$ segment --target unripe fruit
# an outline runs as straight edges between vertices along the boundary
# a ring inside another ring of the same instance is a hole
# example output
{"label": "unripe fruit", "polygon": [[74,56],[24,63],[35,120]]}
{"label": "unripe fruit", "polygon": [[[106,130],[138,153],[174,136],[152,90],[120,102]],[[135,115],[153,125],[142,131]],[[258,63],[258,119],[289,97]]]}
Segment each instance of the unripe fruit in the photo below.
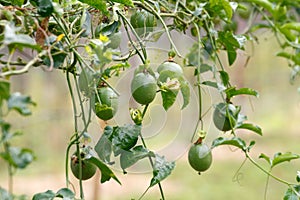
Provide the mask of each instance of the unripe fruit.
{"label": "unripe fruit", "polygon": [[153,26],[154,28],[157,24],[156,19],[154,15],[144,10],[138,10],[131,16],[130,21],[130,22],[134,29],[135,28],[138,35],[143,35],[149,32],[153,31]]}
{"label": "unripe fruit", "polygon": [[[81,179],[83,180],[87,180],[94,176],[95,172],[96,174],[96,169],[97,169],[95,165],[86,160],[82,159],[81,162],[82,162],[81,169],[82,169],[81,173]],[[71,158],[71,170],[74,176],[78,179],[80,179],[79,166],[80,166],[78,157],[77,156],[75,152]]]}
{"label": "unripe fruit", "polygon": [[225,103],[218,103],[216,107],[213,114],[213,121],[216,127],[217,128],[222,131],[228,131],[234,128],[236,124],[237,113],[237,109],[234,105]]}
{"label": "unripe fruit", "polygon": [[148,73],[140,72],[142,73],[137,73],[134,77],[131,83],[131,89],[132,95],[135,100],[136,101],[141,104],[144,105],[151,103],[154,99],[156,95],[157,85],[156,86],[156,81],[154,77]]}
{"label": "unripe fruit", "polygon": [[174,72],[179,74],[183,74],[183,71],[180,65],[175,62],[173,62],[167,61],[163,63],[157,68],[157,72],[159,73],[166,70]]}
{"label": "unripe fruit", "polygon": [[212,158],[211,149],[206,145],[202,143],[200,144],[195,144],[189,149],[188,156],[188,161],[192,168],[199,172],[202,172],[208,170],[212,163]]}
{"label": "unripe fruit", "polygon": [[[115,114],[117,110],[118,106],[118,97],[117,95],[111,88],[107,87],[100,87],[102,88],[98,89],[98,94],[95,94],[94,105],[95,105],[94,110],[94,111],[97,116],[98,117],[103,120],[108,120],[112,118]],[[99,101],[100,98],[100,103]],[[99,100],[98,98],[99,96]]]}

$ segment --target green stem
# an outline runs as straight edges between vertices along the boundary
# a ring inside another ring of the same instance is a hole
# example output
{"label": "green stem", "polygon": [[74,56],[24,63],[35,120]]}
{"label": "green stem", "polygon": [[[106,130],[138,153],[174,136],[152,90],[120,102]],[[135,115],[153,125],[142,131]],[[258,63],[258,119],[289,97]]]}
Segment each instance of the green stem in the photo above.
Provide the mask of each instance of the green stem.
{"label": "green stem", "polygon": [[[158,185],[160,192],[162,200],[165,200],[163,189],[161,184],[159,181]],[[142,113],[142,117],[143,119],[145,115],[149,106],[149,104],[145,105],[145,106]],[[143,137],[141,133],[140,136],[142,143],[145,149],[146,148],[147,150],[147,146]],[[150,164],[151,164],[152,169],[154,169],[154,163],[151,157],[152,156],[148,156]],[[145,194],[148,190],[150,188],[147,188],[147,189],[142,195],[139,199],[141,199]]]}
{"label": "green stem", "polygon": [[[79,177],[80,195],[81,199],[84,199],[83,185],[82,182],[82,162],[80,154],[79,137],[78,131],[77,112],[76,103],[73,91],[70,80],[69,73],[67,70],[66,74],[68,86],[72,101],[74,118],[74,123],[75,139],[71,144],[76,142],[76,150],[79,162]],[[66,174],[67,188],[69,185],[68,168],[69,158],[67,157],[66,160]],[[71,145],[69,145],[67,149],[66,157],[69,156],[69,152]]]}
{"label": "green stem", "polygon": [[284,184],[288,186],[294,185],[295,184],[286,181],[282,179],[275,176],[267,170],[262,167],[251,157],[247,151],[245,151],[245,154],[246,156],[252,164],[253,164],[266,174],[279,182]]}
{"label": "green stem", "polygon": [[140,6],[154,14],[161,22],[166,32],[168,38],[170,42],[172,47],[176,53],[178,57],[182,57],[182,56],[178,50],[175,44],[176,43],[174,43],[169,30],[166,24],[158,12],[156,12],[156,10],[145,1],[143,2],[134,1],[134,4],[136,4]]}
{"label": "green stem", "polygon": [[[267,200],[267,192],[270,178],[270,176],[271,175],[267,174],[267,178],[264,192],[264,200]],[[269,173],[271,173],[271,169],[270,168]]]}
{"label": "green stem", "polygon": [[200,47],[201,39],[200,30],[198,24],[194,23],[194,25],[196,29],[198,37],[198,59],[197,72],[198,70],[196,77],[197,75],[197,81],[198,99],[199,107],[198,114],[198,118],[196,126],[192,137],[191,142],[193,141],[196,133],[198,129],[199,123],[201,124],[201,129],[203,129],[202,112],[202,93],[200,84],[201,82],[200,72],[201,68],[200,69],[201,63],[201,45]]}
{"label": "green stem", "polygon": [[128,20],[121,12],[117,11],[117,14],[121,17],[125,28],[127,33],[127,35],[131,43],[134,47],[138,54],[138,49],[136,47],[133,43],[130,36],[128,30],[126,25],[125,27],[125,24],[128,25],[131,30],[131,31],[137,39],[138,42],[142,50],[144,58],[143,59],[141,58],[144,64],[145,64],[145,60],[147,60],[147,54],[145,48],[145,46],[143,44],[141,39],[138,35],[135,30],[132,26],[130,22]]}

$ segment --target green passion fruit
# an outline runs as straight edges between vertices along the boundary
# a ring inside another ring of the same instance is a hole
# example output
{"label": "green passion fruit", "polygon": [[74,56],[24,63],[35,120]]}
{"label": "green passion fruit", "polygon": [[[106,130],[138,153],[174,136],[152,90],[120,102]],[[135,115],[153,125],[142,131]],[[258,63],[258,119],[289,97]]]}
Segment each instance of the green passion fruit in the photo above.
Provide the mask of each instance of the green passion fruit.
{"label": "green passion fruit", "polygon": [[235,127],[237,118],[238,116],[238,110],[233,104],[227,103],[222,103],[224,102],[217,104],[213,113],[213,121],[216,128],[222,131],[227,131],[231,130]]}
{"label": "green passion fruit", "polygon": [[156,95],[157,87],[156,81],[154,77],[148,73],[142,72],[140,72],[135,75],[131,83],[131,89],[132,95],[136,102],[141,103],[139,104],[145,105],[151,103],[154,99]]}
{"label": "green passion fruit", "polygon": [[165,62],[158,66],[160,67],[157,68],[157,72],[160,73],[163,71],[168,70],[166,71],[171,71],[179,74],[183,74],[183,71],[180,65],[175,62],[171,61],[167,61]]}
{"label": "green passion fruit", "polygon": [[188,154],[188,161],[192,168],[199,172],[203,172],[207,170],[211,166],[212,162],[212,155],[211,150],[206,144],[200,143],[202,144],[192,144],[194,145],[190,147]]}
{"label": "green passion fruit", "polygon": [[118,108],[118,98],[117,94],[110,88],[108,87],[102,87],[97,90],[97,94],[95,94],[94,99],[94,111],[97,116],[98,117],[103,120],[108,120],[112,118],[115,114]]}
{"label": "green passion fruit", "polygon": [[133,27],[134,28],[135,28],[138,35],[143,35],[152,31],[153,31],[153,26],[154,28],[157,24],[156,19],[154,15],[144,10],[137,10],[136,12],[131,15],[130,22]]}
{"label": "green passion fruit", "polygon": [[[92,163],[87,160],[83,159],[82,158],[81,167],[81,179],[83,180],[87,180],[94,176],[94,175],[96,172],[97,167]],[[78,179],[80,179],[80,167],[79,158],[78,158],[76,153],[74,153],[71,158],[71,170],[74,176]]]}

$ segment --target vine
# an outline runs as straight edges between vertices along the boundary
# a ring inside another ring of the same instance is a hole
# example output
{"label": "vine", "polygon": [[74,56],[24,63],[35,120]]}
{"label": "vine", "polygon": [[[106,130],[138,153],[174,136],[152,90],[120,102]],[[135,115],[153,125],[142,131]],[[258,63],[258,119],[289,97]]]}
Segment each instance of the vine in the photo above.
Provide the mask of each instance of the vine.
{"label": "vine", "polygon": [[[269,170],[263,167],[248,154],[256,142],[251,140],[249,144],[236,134],[240,129],[263,136],[263,132],[260,127],[247,121],[247,117],[241,112],[242,108],[235,100],[235,96],[246,95],[258,97],[258,92],[251,88],[238,88],[232,84],[231,76],[226,70],[226,66],[235,64],[239,51],[244,51],[247,42],[257,41],[255,34],[264,29],[270,30],[275,36],[282,51],[276,55],[285,58],[292,70],[291,83],[300,73],[300,62],[299,39],[300,35],[299,12],[300,3],[296,1],[254,0],[238,1],[220,0],[198,1],[200,0],[174,1],[162,0],[158,1],[146,0],[142,1],[122,0],[79,0],[69,1],[35,0],[29,1],[1,1],[0,16],[0,44],[3,53],[0,57],[0,109],[1,143],[0,156],[7,164],[9,177],[7,190],[0,188],[0,198],[5,195],[13,199],[13,177],[15,170],[24,168],[34,160],[33,150],[12,146],[12,139],[20,133],[10,133],[11,124],[4,119],[13,110],[24,116],[31,114],[30,106],[35,104],[30,97],[10,92],[10,77],[30,72],[32,67],[39,67],[48,71],[59,70],[66,75],[66,81],[72,103],[74,127],[74,133],[66,146],[65,171],[66,187],[54,192],[50,190],[33,195],[33,200],[58,198],[75,199],[76,192],[69,178],[70,170],[78,180],[80,190],[79,199],[85,199],[84,180],[92,177],[97,169],[101,171],[101,183],[112,180],[121,183],[113,171],[118,162],[124,174],[131,167],[144,158],[149,160],[153,175],[148,186],[138,199],[143,199],[151,187],[157,185],[162,199],[166,199],[161,182],[170,175],[175,167],[175,161],[170,161],[149,148],[143,135],[144,119],[153,102],[160,96],[163,108],[167,112],[177,100],[178,94],[182,96],[182,110],[189,106],[192,91],[197,93],[198,113],[194,130],[191,137],[188,155],[190,165],[200,174],[208,169],[212,163],[213,149],[223,145],[233,146],[241,150],[245,157],[243,164],[248,161],[267,175],[264,198],[267,199],[269,177],[288,187],[283,199],[300,199],[300,174],[295,175],[297,182],[293,183],[282,179],[272,173],[272,169],[279,164],[300,158],[299,154],[289,152],[285,153],[276,153],[272,158],[263,153],[258,157],[268,162]],[[153,68],[148,49],[149,42],[157,43],[164,35],[170,46],[168,56],[159,66]],[[133,122],[123,125],[114,124],[112,120],[116,115],[120,98],[124,92],[130,93],[136,105],[129,107],[128,117]],[[95,146],[91,146],[89,128],[93,115],[106,123],[100,138]],[[214,139],[208,148],[205,136],[209,133],[204,122],[207,112],[213,110],[213,124],[223,135]],[[131,70],[133,74],[130,87],[132,91],[117,91],[112,80]],[[207,89],[213,89],[219,93],[222,102],[214,102],[204,113],[202,92]],[[188,36],[195,41],[185,56],[181,51],[172,32]],[[194,69],[194,79],[187,80],[183,68]],[[26,56],[17,57],[16,52],[32,52],[32,58],[28,60]],[[242,32],[237,29],[241,21],[247,22]],[[220,58],[220,51],[227,53],[227,61]],[[143,63],[137,66],[131,66],[131,60]],[[235,176],[238,180],[239,169]]]}

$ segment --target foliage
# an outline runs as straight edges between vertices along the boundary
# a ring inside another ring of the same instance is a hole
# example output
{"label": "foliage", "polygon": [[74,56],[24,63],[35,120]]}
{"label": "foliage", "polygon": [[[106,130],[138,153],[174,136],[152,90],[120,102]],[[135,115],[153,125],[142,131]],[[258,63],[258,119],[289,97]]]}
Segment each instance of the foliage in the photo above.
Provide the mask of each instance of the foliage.
{"label": "foliage", "polygon": [[[235,97],[242,95],[258,97],[258,92],[251,88],[238,88],[231,83],[231,76],[226,70],[225,66],[234,64],[240,51],[244,51],[246,43],[258,41],[255,34],[264,29],[272,31],[282,50],[276,55],[287,60],[292,70],[291,81],[292,83],[300,73],[300,47],[299,43],[300,31],[300,1],[254,0],[237,1],[221,0],[211,0],[207,1],[197,0],[178,1],[172,0],[151,1],[113,0],[74,0],[70,1],[34,0],[30,1],[10,0],[2,0],[0,10],[0,47],[4,53],[0,55],[0,115],[1,137],[0,143],[3,147],[0,153],[0,157],[7,162],[10,178],[14,175],[16,169],[23,169],[35,159],[32,150],[25,148],[12,146],[13,138],[19,136],[21,132],[11,132],[11,124],[5,121],[5,117],[13,111],[23,116],[31,115],[31,106],[35,105],[30,97],[10,91],[10,77],[28,72],[33,67],[43,68],[49,71],[60,70],[65,73],[74,115],[74,133],[67,146],[65,167],[66,187],[55,193],[50,190],[34,195],[33,200],[58,198],[75,199],[75,193],[70,186],[69,173],[70,148],[75,147],[78,153],[80,198],[84,200],[84,195],[81,170],[82,160],[86,160],[96,166],[101,172],[101,183],[112,180],[121,184],[111,168],[116,164],[113,160],[118,157],[123,172],[144,158],[148,158],[153,174],[149,186],[139,199],[141,199],[150,187],[158,185],[162,199],[165,199],[161,182],[170,175],[175,166],[175,161],[169,161],[163,156],[147,148],[142,129],[144,118],[150,104],[160,93],[162,105],[166,112],[175,104],[179,93],[183,97],[182,110],[189,105],[192,91],[196,91],[199,107],[195,130],[191,135],[191,145],[195,139],[201,144],[205,134],[195,138],[196,132],[205,133],[202,90],[208,86],[220,94],[222,102],[213,102],[215,126],[225,135],[214,139],[210,148],[212,149],[222,145],[231,145],[241,150],[247,159],[266,174],[288,187],[283,199],[299,199],[299,173],[296,178],[297,183],[288,182],[272,174],[271,170],[279,164],[299,158],[298,153],[276,153],[272,159],[263,153],[259,156],[268,162],[270,169],[266,170],[253,159],[249,153],[256,141],[247,142],[236,132],[241,129],[263,136],[263,132],[260,126],[247,122],[247,118],[242,112],[242,107],[238,105]],[[142,78],[132,84],[134,99],[138,102],[136,108],[127,108],[131,111],[128,116],[134,122],[123,125],[110,125],[113,121],[109,121],[95,147],[90,145],[88,134],[88,130],[93,112],[101,119],[106,120],[113,118],[116,113],[117,106],[111,105],[126,91],[118,92],[111,83],[112,78],[117,78],[129,68],[135,68],[135,77],[142,75],[150,77],[151,81]],[[169,54],[164,67],[152,68],[153,61],[148,59],[147,41],[157,42],[162,35],[166,36],[170,44]],[[171,32],[176,32],[192,37],[195,42],[186,55],[182,55],[175,44]],[[183,61],[184,66],[194,70],[194,79],[187,79],[179,63],[174,62],[176,56]],[[0,187],[0,196],[11,200],[12,183],[7,191]],[[18,52],[28,52],[32,52],[32,59],[16,56]],[[120,47],[125,37],[128,43],[127,52],[122,52]],[[142,64],[138,66],[132,66],[128,63],[133,59],[139,59]],[[227,61],[222,61],[219,56],[220,50],[227,54]],[[241,31],[240,22],[246,22],[247,26]],[[100,94],[105,90],[106,94]],[[139,91],[138,96],[134,92]]]}

